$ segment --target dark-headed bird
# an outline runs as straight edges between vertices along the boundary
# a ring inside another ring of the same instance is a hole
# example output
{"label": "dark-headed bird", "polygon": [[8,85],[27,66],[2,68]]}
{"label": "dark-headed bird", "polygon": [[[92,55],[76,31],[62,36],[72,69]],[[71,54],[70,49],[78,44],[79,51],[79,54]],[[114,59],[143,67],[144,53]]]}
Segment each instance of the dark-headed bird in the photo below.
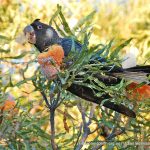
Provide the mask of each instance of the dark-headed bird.
{"label": "dark-headed bird", "polygon": [[[60,37],[53,27],[49,25],[43,23],[38,19],[37,18],[34,22],[24,28],[24,33],[29,43],[34,44],[37,49],[41,52],[38,57],[38,61],[44,73],[48,79],[54,79],[57,75],[57,74],[60,69],[63,62],[64,58],[68,56],[72,48],[72,44],[73,42],[75,46],[75,51],[76,51],[80,54],[83,45],[79,42],[75,40],[72,42],[72,38]],[[128,80],[133,80],[133,82],[126,87],[127,93],[127,97],[131,99],[135,98],[140,100],[144,98],[150,98],[150,86],[147,84],[143,85],[142,87],[138,87],[139,83],[146,82],[148,83],[148,77],[150,73],[150,66],[136,66],[130,68],[124,69],[120,67],[115,69],[115,67],[110,71],[110,67],[102,68],[106,71],[106,76],[102,75],[96,75],[96,78],[100,81],[104,83],[105,85],[110,86],[119,84],[121,82],[121,78],[124,78]],[[94,94],[98,91],[94,91],[87,87],[73,83],[66,90],[79,97],[87,101],[93,102],[99,104],[105,99],[109,99],[113,96],[108,93],[104,94],[100,97],[98,97]],[[103,103],[103,106],[118,112],[127,116],[135,118],[136,116],[135,112],[122,104],[117,104],[108,100]],[[99,56],[94,58],[100,61],[105,61],[105,59],[104,59]],[[50,63],[50,59],[51,59],[56,63],[55,67]],[[139,98],[137,98],[137,95],[139,95]]]}

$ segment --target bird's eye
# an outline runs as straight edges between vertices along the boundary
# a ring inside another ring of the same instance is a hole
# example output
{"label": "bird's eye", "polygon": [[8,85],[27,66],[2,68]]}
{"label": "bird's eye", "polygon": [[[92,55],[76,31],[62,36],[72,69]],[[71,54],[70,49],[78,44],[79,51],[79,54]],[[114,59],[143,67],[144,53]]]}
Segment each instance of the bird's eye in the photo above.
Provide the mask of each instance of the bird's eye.
{"label": "bird's eye", "polygon": [[42,25],[38,25],[37,28],[38,29],[42,29]]}

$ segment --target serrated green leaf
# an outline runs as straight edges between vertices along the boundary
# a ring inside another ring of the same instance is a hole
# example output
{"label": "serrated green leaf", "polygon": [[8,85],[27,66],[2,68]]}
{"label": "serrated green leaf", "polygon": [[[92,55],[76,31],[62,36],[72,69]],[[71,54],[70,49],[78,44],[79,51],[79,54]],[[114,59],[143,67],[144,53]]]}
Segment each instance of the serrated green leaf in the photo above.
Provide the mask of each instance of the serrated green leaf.
{"label": "serrated green leaf", "polygon": [[3,59],[18,59],[22,58],[28,54],[30,53],[28,52],[24,52],[20,54],[21,55],[15,56],[3,57]]}
{"label": "serrated green leaf", "polygon": [[104,47],[104,51],[102,57],[104,58],[108,57],[110,50],[110,49],[112,46],[114,40],[113,39]]}
{"label": "serrated green leaf", "polygon": [[30,144],[26,139],[23,143],[25,147],[25,150],[31,150],[31,148]]}
{"label": "serrated green leaf", "polygon": [[[94,52],[94,50],[99,49],[100,46],[103,46],[104,48],[104,45],[100,43],[101,44],[97,44],[97,45],[90,48],[90,50]],[[99,51],[102,49],[98,50]]]}
{"label": "serrated green leaf", "polygon": [[73,28],[73,30],[74,32],[79,29],[79,28],[93,17],[96,12],[97,11],[92,11],[90,14],[78,21],[77,25]]}
{"label": "serrated green leaf", "polygon": [[128,39],[130,40],[127,40],[116,48],[110,55],[110,58],[113,59],[118,56],[119,52],[126,46],[131,42],[132,38]]}
{"label": "serrated green leaf", "polygon": [[[60,10],[59,14],[61,21],[62,24],[64,28],[65,32],[72,36],[74,35],[71,30],[63,14],[61,10]],[[57,6],[59,10],[59,6],[57,4]]]}
{"label": "serrated green leaf", "polygon": [[109,99],[106,99],[102,100],[102,101],[100,105],[103,106],[106,101],[109,101]]}
{"label": "serrated green leaf", "polygon": [[32,132],[29,130],[24,131],[26,130],[24,130],[20,130],[22,131],[16,131],[18,135],[19,134],[22,136],[26,135]]}
{"label": "serrated green leaf", "polygon": [[102,119],[102,121],[104,124],[105,125],[110,128],[112,128],[114,124],[112,123],[114,122],[107,121],[104,119]]}
{"label": "serrated green leaf", "polygon": [[52,25],[52,23],[56,17],[57,17],[61,10],[61,6],[59,5],[57,5],[57,10],[52,16],[49,22],[49,25]]}
{"label": "serrated green leaf", "polygon": [[38,130],[38,133],[41,137],[46,138],[46,139],[50,137],[50,135],[48,134],[37,125],[34,124],[33,126],[34,130],[35,128],[37,132]]}
{"label": "serrated green leaf", "polygon": [[66,33],[62,30],[61,30],[55,21],[54,22],[57,30],[63,37],[67,37]]}
{"label": "serrated green leaf", "polygon": [[75,50],[75,41],[73,37],[71,37],[72,43],[71,48],[71,52],[75,52],[76,48]]}
{"label": "serrated green leaf", "polygon": [[27,83],[27,81],[31,81],[35,79],[37,77],[34,76],[30,78],[27,78],[19,82],[14,85],[15,86],[19,87],[21,85],[25,83]]}

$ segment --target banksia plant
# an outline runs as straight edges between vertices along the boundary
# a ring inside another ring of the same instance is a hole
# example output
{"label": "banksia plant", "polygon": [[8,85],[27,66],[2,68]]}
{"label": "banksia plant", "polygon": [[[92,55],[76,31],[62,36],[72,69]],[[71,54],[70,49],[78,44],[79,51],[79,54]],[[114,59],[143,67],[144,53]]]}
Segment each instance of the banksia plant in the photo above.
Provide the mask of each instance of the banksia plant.
{"label": "banksia plant", "polygon": [[[148,148],[141,142],[149,142],[149,123],[148,125],[149,118],[148,114],[149,110],[149,90],[145,91],[145,89],[150,89],[145,85],[138,85],[135,83],[127,82],[123,79],[116,85],[112,85],[108,86],[99,80],[97,80],[97,75],[103,76],[105,81],[109,81],[103,69],[111,65],[110,72],[115,66],[120,67],[122,60],[120,56],[120,51],[131,42],[131,38],[120,45],[119,41],[116,45],[115,39],[102,44],[99,40],[95,42],[92,38],[91,22],[93,24],[93,20],[94,11],[87,16],[81,19],[73,29],[70,28],[59,5],[57,11],[56,10],[49,23],[58,31],[61,36],[59,37],[68,37],[71,39],[78,39],[83,45],[83,49],[80,55],[74,51],[75,49],[74,42],[72,45],[72,50],[66,60],[61,46],[55,45],[47,49],[47,52],[40,53],[36,51],[24,52],[17,56],[8,56],[10,51],[8,50],[0,50],[2,54],[1,60],[7,63],[12,63],[12,67],[18,65],[22,64],[20,68],[17,66],[20,74],[21,78],[14,79],[11,75],[8,79],[8,84],[4,86],[0,83],[4,94],[7,90],[14,89],[16,96],[19,90],[21,94],[16,98],[17,102],[17,105],[10,105],[10,103],[5,103],[1,97],[1,108],[5,110],[11,108],[10,106],[20,107],[18,116],[6,121],[4,118],[0,126],[0,139],[4,144],[0,144],[0,149],[34,149],[38,150],[55,149],[73,149],[77,150],[82,149],[92,149],[97,150],[102,148],[110,150],[115,149],[141,149]],[[110,107],[116,106],[122,104],[127,107],[136,112],[136,118],[131,118],[102,106],[111,100]],[[92,100],[98,104],[87,102],[72,94],[74,92],[85,99]],[[91,62],[95,61],[100,55],[106,62],[97,61],[94,65]],[[73,59],[66,70],[63,63]],[[103,97],[107,92],[111,97]],[[0,35],[0,39],[8,39],[5,37]],[[133,145],[137,140],[140,145]],[[95,45],[94,45],[88,41],[94,41]],[[14,29],[14,26],[8,26],[12,29]],[[35,15],[31,20],[35,20]],[[109,26],[111,29],[111,25],[109,21]],[[39,67],[35,66],[35,64],[41,66]],[[6,42],[10,43],[11,40]],[[0,77],[6,77],[6,75]],[[85,96],[84,92],[87,92]],[[4,106],[8,104],[8,107]],[[9,8],[6,12],[10,10]]]}

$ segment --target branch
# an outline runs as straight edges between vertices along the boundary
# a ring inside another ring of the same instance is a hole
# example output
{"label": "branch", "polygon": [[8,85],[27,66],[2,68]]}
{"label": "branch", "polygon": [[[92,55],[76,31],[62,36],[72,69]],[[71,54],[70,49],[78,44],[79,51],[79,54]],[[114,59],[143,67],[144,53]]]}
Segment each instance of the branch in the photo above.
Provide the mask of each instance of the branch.
{"label": "branch", "polygon": [[60,91],[58,91],[57,96],[57,98],[56,99],[50,95],[51,101],[50,99],[51,103],[49,102],[46,95],[44,91],[40,91],[43,97],[44,101],[45,101],[48,108],[49,108],[50,116],[50,123],[51,131],[51,135],[50,140],[51,138],[51,143],[53,150],[57,150],[58,149],[57,145],[55,141],[55,111],[58,106],[58,102],[60,101]]}
{"label": "branch", "polygon": [[112,132],[106,139],[106,141],[108,141],[117,136],[125,132],[125,128],[118,130],[113,129],[115,130],[113,131]]}
{"label": "branch", "polygon": [[91,124],[91,120],[93,117],[96,106],[97,105],[93,103],[90,110],[89,120],[87,124],[90,125]]}
{"label": "branch", "polygon": [[56,146],[55,137],[55,111],[58,106],[59,106],[58,102],[62,103],[60,102],[63,102],[61,100],[61,96],[60,98],[61,94],[61,92],[59,89],[57,95],[56,100],[55,98],[50,96],[51,99],[52,97],[51,101],[50,110],[50,119],[51,133],[51,142],[53,150],[57,150],[58,148],[57,144]]}
{"label": "branch", "polygon": [[51,109],[51,105],[49,103],[46,95],[44,91],[40,91],[41,95],[42,95],[45,102],[48,108]]}
{"label": "branch", "polygon": [[51,133],[51,142],[53,150],[57,150],[58,148],[55,142],[55,119],[54,121],[55,113],[55,109],[50,109],[50,119]]}
{"label": "branch", "polygon": [[[105,142],[108,142],[112,139],[121,134],[125,132],[125,129],[121,130],[114,130],[116,131],[113,130],[111,134],[107,137]],[[101,147],[105,144],[101,144],[99,145],[98,145],[92,148],[92,150],[99,150],[101,148],[103,148]]]}
{"label": "branch", "polygon": [[[125,132],[125,127],[123,128],[117,129],[115,125],[114,125],[111,132],[106,138],[105,142],[108,142],[112,139],[121,134]],[[120,122],[120,115],[117,113],[115,113],[114,121],[116,121]],[[92,150],[99,150],[101,148],[103,148],[101,147],[105,144],[101,144],[99,145],[98,145],[92,148]]]}
{"label": "branch", "polygon": [[[89,134],[90,136],[91,133],[89,126],[91,125],[91,118],[93,117],[94,111],[94,110],[96,106],[95,104],[92,105],[90,110],[90,114],[88,118],[90,119],[87,121],[86,120],[85,108],[83,107],[82,106],[80,102],[78,105],[78,108],[81,114],[82,118],[82,124],[81,124],[83,128],[83,133],[80,140],[79,141],[79,136],[76,143],[76,145],[77,145],[75,149],[76,150],[80,150],[83,146]],[[81,131],[81,128],[80,129]]]}
{"label": "branch", "polygon": [[79,139],[81,135],[83,124],[81,122],[79,132],[74,148],[75,146],[75,149],[79,141]]}

